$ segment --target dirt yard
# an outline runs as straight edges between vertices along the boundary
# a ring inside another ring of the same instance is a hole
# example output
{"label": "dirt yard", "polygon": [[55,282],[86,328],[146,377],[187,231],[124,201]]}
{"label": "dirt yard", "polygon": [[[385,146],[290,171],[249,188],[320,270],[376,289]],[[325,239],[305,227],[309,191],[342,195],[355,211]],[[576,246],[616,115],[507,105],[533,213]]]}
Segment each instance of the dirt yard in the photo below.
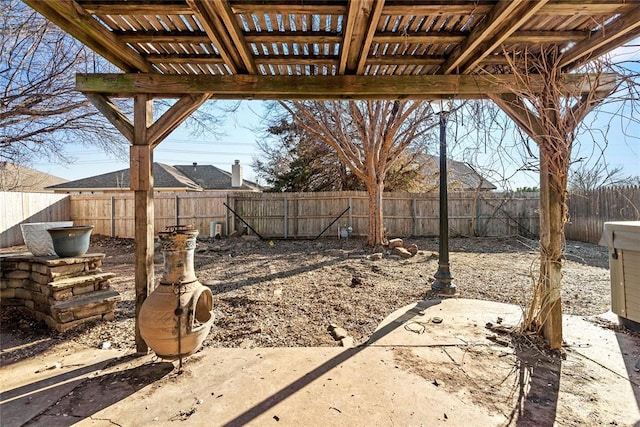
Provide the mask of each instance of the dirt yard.
{"label": "dirt yard", "polygon": [[[199,240],[194,258],[198,279],[214,292],[215,323],[203,346],[219,351],[239,347],[263,352],[265,347],[327,347],[341,345],[330,335],[330,324],[344,328],[357,345],[367,341],[382,321],[397,309],[425,298],[437,267],[437,239],[407,239],[406,244],[417,244],[418,254],[406,260],[387,251],[377,257],[357,239],[302,241],[261,241],[244,237]],[[412,373],[432,386],[506,417],[508,425],[528,426],[549,425],[625,425],[638,414],[635,401],[628,399],[621,403],[609,390],[634,388],[635,400],[640,399],[638,377],[628,378],[580,353],[582,344],[569,343],[562,353],[545,351],[526,336],[495,335],[483,325],[460,326],[482,343],[471,348],[443,348],[440,355],[446,363],[423,363],[437,356],[428,345],[393,348],[395,368]],[[134,297],[133,240],[92,236],[91,252],[106,253],[103,270],[116,273],[111,286],[121,294],[115,321],[92,324],[66,333],[53,333],[12,308],[1,308],[2,366],[11,368],[16,361],[36,363],[35,376],[44,369],[65,368],[63,361],[70,354],[108,348],[125,350],[125,354],[134,355]],[[526,306],[539,260],[537,242],[519,237],[502,238],[455,238],[451,240],[451,270],[461,297]],[[117,359],[93,378],[78,382],[72,393],[51,396],[31,425],[51,425],[43,419],[62,421],[61,426],[86,418],[115,402],[104,396],[120,396],[124,382],[135,391],[148,383],[139,380],[146,377],[156,391],[169,387],[194,387],[188,380],[206,353],[206,349],[193,356],[184,375],[168,374],[176,366],[146,357],[128,358],[125,370]],[[567,242],[563,284],[563,312],[588,317],[609,311],[610,299],[607,249],[593,244]],[[637,336],[612,324],[588,320],[591,336],[608,351],[619,346],[598,336],[610,328],[625,336],[626,349],[615,357],[625,357],[628,372],[637,357]],[[162,415],[165,423],[188,419],[196,409]],[[156,280],[162,276],[163,255],[155,254]],[[75,395],[102,396],[91,403],[73,401]],[[148,376],[159,366],[167,367],[160,377]],[[21,413],[20,399],[7,408]],[[51,367],[44,360],[57,360]],[[481,344],[488,338],[496,344]],[[66,422],[67,412],[75,417]]]}
{"label": "dirt yard", "polygon": [[[215,323],[204,345],[216,347],[289,347],[338,345],[327,328],[332,324],[345,328],[356,344],[364,343],[382,320],[396,309],[424,298],[437,268],[437,238],[406,239],[405,244],[414,243],[420,248],[416,256],[405,260],[384,251],[382,259],[371,260],[372,251],[363,247],[363,241],[358,239],[281,240],[263,241],[245,238],[199,239],[195,256],[196,272],[200,282],[210,287],[214,295]],[[453,238],[450,243],[452,275],[461,297],[497,301],[525,306],[532,289],[532,279],[538,264],[537,242],[519,237],[505,238]],[[2,333],[10,334],[17,343],[41,341],[44,348],[65,341],[96,347],[107,345],[113,348],[134,349],[134,299],[133,240],[92,236],[90,252],[106,253],[103,270],[117,274],[111,287],[120,292],[122,300],[117,304],[116,321],[90,325],[70,332],[58,334],[10,309],[2,308]],[[607,249],[596,245],[568,241],[562,295],[564,313],[588,316],[609,311],[610,298]],[[4,361],[14,362],[44,349],[35,344],[24,350],[2,355]],[[155,253],[156,279],[162,276],[162,253]]]}

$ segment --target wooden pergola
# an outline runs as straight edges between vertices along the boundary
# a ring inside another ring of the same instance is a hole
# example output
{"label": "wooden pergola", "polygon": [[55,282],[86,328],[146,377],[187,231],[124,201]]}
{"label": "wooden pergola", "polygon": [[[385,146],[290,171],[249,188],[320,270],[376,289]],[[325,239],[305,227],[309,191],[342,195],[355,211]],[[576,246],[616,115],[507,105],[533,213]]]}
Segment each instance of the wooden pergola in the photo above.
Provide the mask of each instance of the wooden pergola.
{"label": "wooden pergola", "polygon": [[[560,66],[567,82],[589,91],[591,76],[574,73],[583,65],[640,35],[640,0],[235,0],[24,0],[30,6],[123,71],[117,74],[78,74],[77,86],[131,143],[131,189],[135,191],[136,240],[136,320],[140,306],[154,286],[153,268],[154,226],[152,167],[154,148],[208,99],[386,99],[491,98],[534,139],[543,131],[513,88],[519,83],[505,55],[522,60],[539,55],[552,45],[562,52]],[[178,98],[171,108],[154,121],[152,104],[154,98]],[[135,99],[132,121],[111,102],[115,96]],[[135,323],[137,351],[146,352],[147,348]],[[553,335],[561,332],[556,312],[550,326]],[[531,80],[542,89],[546,83],[542,77],[532,75]]]}

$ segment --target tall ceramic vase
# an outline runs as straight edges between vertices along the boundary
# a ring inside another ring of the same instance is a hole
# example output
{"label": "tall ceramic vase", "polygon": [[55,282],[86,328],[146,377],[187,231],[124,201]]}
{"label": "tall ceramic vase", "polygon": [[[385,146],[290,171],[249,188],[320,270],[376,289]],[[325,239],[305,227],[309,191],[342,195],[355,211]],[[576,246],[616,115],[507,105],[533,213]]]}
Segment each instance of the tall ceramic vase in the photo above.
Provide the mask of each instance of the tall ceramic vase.
{"label": "tall ceramic vase", "polygon": [[174,360],[191,354],[199,349],[210,330],[214,319],[213,310],[213,296],[211,290],[203,285],[197,280],[194,270],[194,253],[198,231],[184,227],[176,226],[170,231],[158,233],[164,258],[163,275],[159,284],[143,303],[139,315],[140,335],[159,358]]}

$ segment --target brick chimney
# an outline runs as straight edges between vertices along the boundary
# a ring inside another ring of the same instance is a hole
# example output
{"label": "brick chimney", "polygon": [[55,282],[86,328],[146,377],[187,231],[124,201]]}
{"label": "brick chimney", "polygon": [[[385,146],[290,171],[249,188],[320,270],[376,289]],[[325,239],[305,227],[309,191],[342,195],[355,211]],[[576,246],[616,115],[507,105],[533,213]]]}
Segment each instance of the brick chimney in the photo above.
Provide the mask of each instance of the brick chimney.
{"label": "brick chimney", "polygon": [[235,160],[233,165],[232,166],[232,182],[231,184],[233,188],[235,188],[242,187],[243,183],[243,180],[242,167],[239,160]]}

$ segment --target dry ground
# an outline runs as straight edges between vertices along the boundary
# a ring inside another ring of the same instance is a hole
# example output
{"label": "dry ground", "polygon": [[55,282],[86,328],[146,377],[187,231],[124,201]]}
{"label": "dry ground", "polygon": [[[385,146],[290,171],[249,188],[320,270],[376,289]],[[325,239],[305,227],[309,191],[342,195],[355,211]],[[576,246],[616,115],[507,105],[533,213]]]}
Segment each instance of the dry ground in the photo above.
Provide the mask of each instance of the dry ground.
{"label": "dry ground", "polygon": [[[211,288],[214,294],[215,323],[204,345],[219,347],[262,347],[337,346],[328,330],[329,324],[336,324],[347,330],[357,344],[365,342],[382,319],[398,308],[424,298],[437,268],[437,238],[406,239],[405,243],[416,243],[421,250],[411,259],[402,259],[385,252],[382,259],[373,261],[368,258],[371,253],[359,239],[280,240],[264,241],[245,238],[199,239],[195,257],[197,275],[200,281]],[[451,270],[461,297],[497,301],[525,306],[531,291],[533,275],[538,263],[537,242],[520,237],[503,238],[451,238]],[[118,304],[115,321],[95,324],[62,334],[53,333],[11,309],[2,308],[2,334],[8,334],[17,342],[42,342],[40,347],[48,347],[64,340],[97,348],[106,343],[115,348],[134,349],[134,316],[133,243],[132,239],[114,239],[92,235],[91,252],[106,253],[103,269],[117,274],[111,286],[123,296]],[[568,242],[563,284],[563,309],[566,314],[595,315],[609,311],[610,299],[607,248],[585,243]],[[18,350],[2,354],[2,362],[12,362],[44,349],[31,344],[24,352]],[[156,279],[162,275],[162,254],[156,253]]]}
{"label": "dry ground", "polygon": [[[385,252],[381,260],[373,260],[361,240],[263,241],[244,238],[199,239],[195,257],[197,277],[214,292],[215,322],[204,347],[286,347],[339,345],[327,330],[331,323],[345,328],[357,344],[367,341],[382,320],[397,309],[424,298],[437,268],[437,239],[406,239],[421,248],[417,255],[405,260]],[[563,354],[543,352],[526,337],[496,335],[496,345],[479,345],[466,348],[443,348],[440,363],[424,363],[428,347],[393,348],[395,366],[425,379],[427,384],[506,417],[507,425],[528,426],[551,425],[576,426],[631,425],[636,413],[636,402],[620,401],[610,391],[639,387],[637,375],[629,380],[579,353],[580,348],[570,342]],[[115,321],[92,324],[66,333],[54,333],[15,310],[3,307],[1,311],[2,352],[1,361],[4,368],[27,358],[41,370],[44,358],[63,360],[65,354],[108,346],[134,352],[134,301],[133,240],[92,236],[91,252],[106,253],[103,269],[118,274],[111,284],[121,295]],[[451,269],[461,297],[526,305],[538,262],[537,242],[519,237],[502,238],[455,238],[451,240]],[[74,391],[62,397],[51,395],[49,404],[27,425],[70,425],[78,419],[93,423],[93,414],[123,399],[124,390],[138,390],[150,383],[155,391],[174,386],[182,391],[192,386],[189,373],[205,352],[194,355],[184,374],[171,373],[175,365],[142,358],[126,358],[125,370],[118,360],[94,378],[79,381]],[[563,295],[564,313],[591,317],[609,310],[610,300],[607,248],[589,244],[568,241],[564,268]],[[620,331],[630,339],[625,357],[629,366],[637,356],[637,335]],[[197,408],[163,417],[164,426],[178,420],[187,421]],[[155,254],[156,278],[162,277],[162,253]],[[492,334],[481,325],[469,325],[482,339]],[[93,400],[76,401],[75,396],[100,396]],[[445,413],[441,423],[452,424]],[[640,403],[640,393],[634,390],[635,400]],[[162,376],[152,374],[161,368]]]}

